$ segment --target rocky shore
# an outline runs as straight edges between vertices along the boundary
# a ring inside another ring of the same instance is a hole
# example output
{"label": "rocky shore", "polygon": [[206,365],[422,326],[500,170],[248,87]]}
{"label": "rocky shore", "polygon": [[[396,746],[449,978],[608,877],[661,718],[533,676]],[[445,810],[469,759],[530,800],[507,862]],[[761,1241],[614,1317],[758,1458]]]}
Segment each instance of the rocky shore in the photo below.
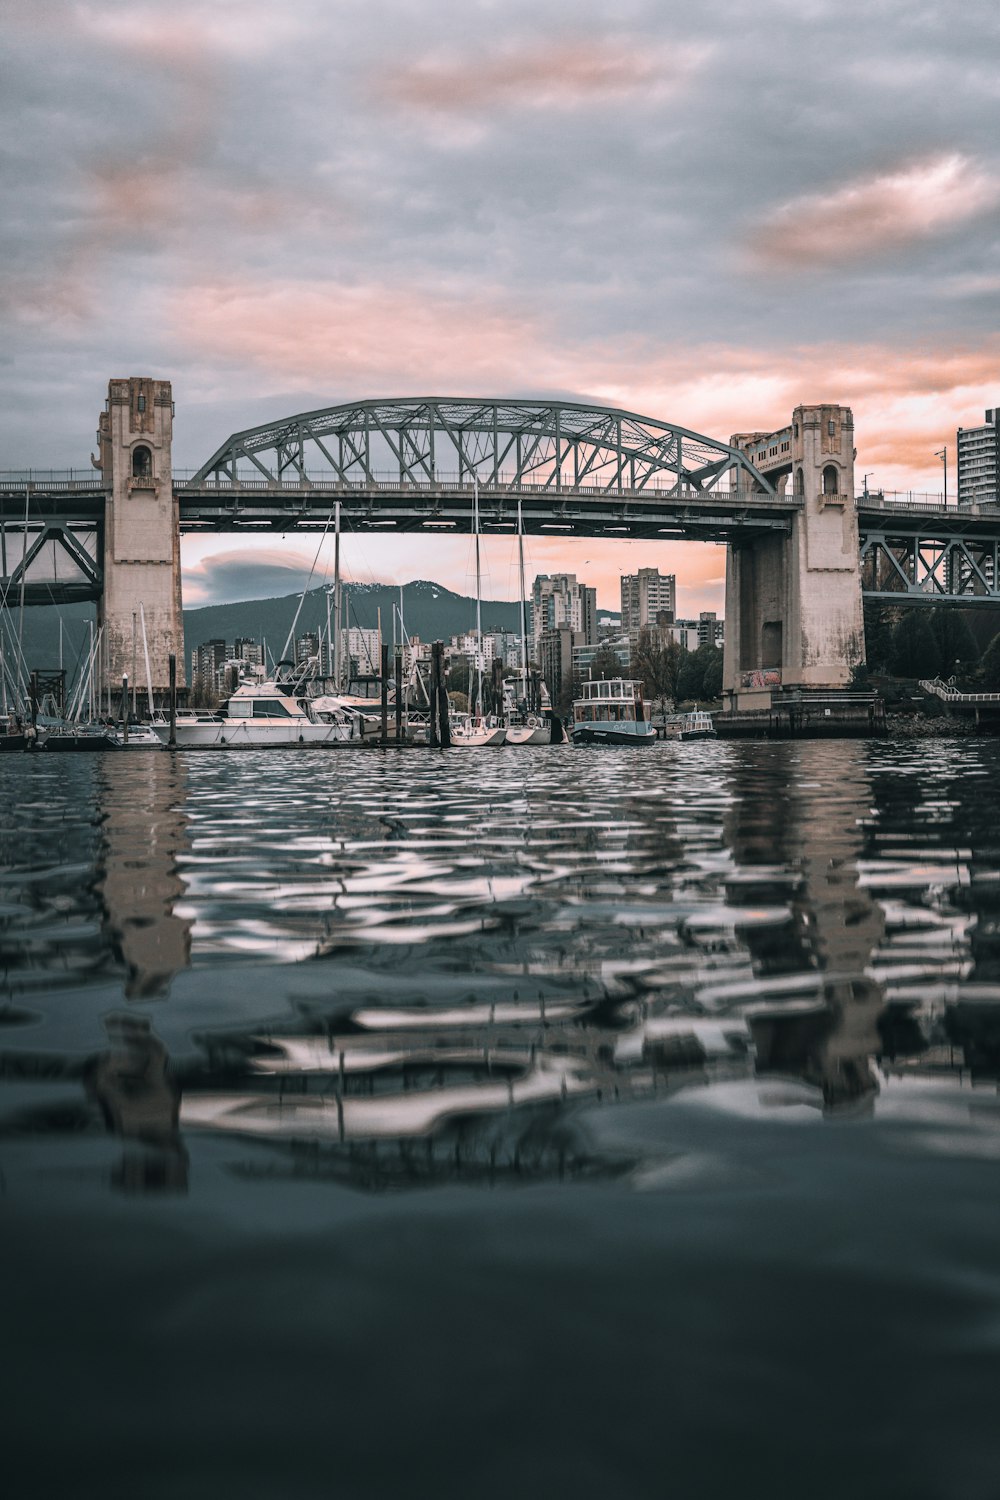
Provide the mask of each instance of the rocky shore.
{"label": "rocky shore", "polygon": [[976,725],[971,716],[952,715],[945,712],[937,714],[917,713],[894,713],[887,710],[885,722],[888,739],[905,740],[931,737],[938,738],[970,737],[976,735]]}

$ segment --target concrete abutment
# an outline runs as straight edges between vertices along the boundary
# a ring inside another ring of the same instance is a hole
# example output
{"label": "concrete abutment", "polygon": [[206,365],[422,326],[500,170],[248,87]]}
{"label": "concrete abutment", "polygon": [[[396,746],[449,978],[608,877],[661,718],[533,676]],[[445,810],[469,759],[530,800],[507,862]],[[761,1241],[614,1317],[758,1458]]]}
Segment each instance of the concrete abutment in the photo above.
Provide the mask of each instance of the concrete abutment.
{"label": "concrete abutment", "polygon": [[105,689],[119,690],[124,673],[144,693],[146,684],[141,622],[144,617],[154,696],[159,699],[168,692],[170,654],[177,656],[179,685],[185,683],[180,551],[179,507],[173,491],[172,460],[173,401],[170,382],[142,377],[110,380],[106,407],[99,421],[99,463],[110,492],[104,515],[104,590],[99,609],[99,621],[104,626],[101,675]]}
{"label": "concrete abutment", "polygon": [[766,708],[775,689],[833,690],[849,686],[853,668],[865,660],[858,527],[854,501],[854,432],[851,408],[825,404],[797,406],[788,427],[773,433],[737,433],[729,441],[746,452],[758,471],[800,504],[791,514],[788,534],[738,537],[728,544],[727,562],[724,688],[737,709]]}

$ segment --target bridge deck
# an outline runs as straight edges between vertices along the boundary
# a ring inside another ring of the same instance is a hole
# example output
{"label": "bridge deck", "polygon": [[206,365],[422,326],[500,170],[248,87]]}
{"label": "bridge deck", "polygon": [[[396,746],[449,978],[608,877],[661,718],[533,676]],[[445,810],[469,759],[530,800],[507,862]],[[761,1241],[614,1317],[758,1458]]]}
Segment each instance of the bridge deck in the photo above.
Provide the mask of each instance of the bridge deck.
{"label": "bridge deck", "polygon": [[[793,494],[746,490],[670,488],[662,476],[638,487],[483,482],[478,486],[481,528],[485,534],[513,534],[520,506],[525,533],[537,536],[726,542],[788,531],[802,500]],[[173,475],[182,533],[319,531],[330,526],[338,501],[345,530],[433,535],[472,532],[474,483],[441,476],[434,484],[376,476],[368,482],[333,482],[328,474],[283,480],[256,478],[191,480],[187,474]],[[894,501],[866,494],[855,500],[860,536],[862,585],[865,597],[890,603],[996,605],[1000,602],[1000,509]],[[9,575],[19,551],[12,539],[26,527],[40,559],[30,570],[24,599],[31,604],[99,597],[101,538],[108,489],[94,472],[0,474],[0,532],[6,538],[0,576],[0,598],[20,598],[19,580]],[[76,556],[79,567],[52,567],[53,548],[41,554],[49,536]],[[79,550],[90,531],[92,566]]]}

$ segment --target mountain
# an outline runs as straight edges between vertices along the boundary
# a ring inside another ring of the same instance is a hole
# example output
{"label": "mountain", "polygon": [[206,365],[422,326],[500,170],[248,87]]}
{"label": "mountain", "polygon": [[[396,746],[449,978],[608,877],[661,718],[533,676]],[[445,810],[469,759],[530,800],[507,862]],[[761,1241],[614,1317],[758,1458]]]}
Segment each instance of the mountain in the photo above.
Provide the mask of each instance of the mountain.
{"label": "mountain", "polygon": [[[266,638],[270,652],[275,656],[282,650],[299,605],[300,594],[205,607],[184,611],[185,636],[188,654],[205,640],[224,639],[230,643],[237,637]],[[425,640],[446,639],[475,627],[475,599],[455,593],[431,581],[418,580],[403,586],[403,617],[407,635]],[[393,610],[400,602],[400,589],[390,584],[344,584],[346,625],[375,629],[381,616],[384,640],[393,640]],[[306,592],[295,630],[296,636],[326,627],[326,590],[322,587]],[[482,627],[519,631],[519,604],[505,601],[482,601]]]}
{"label": "mountain", "polygon": [[[207,640],[222,639],[232,644],[236,637],[266,638],[272,656],[280,653],[299,606],[300,594],[184,610],[186,661],[189,666],[191,651]],[[62,620],[62,659],[69,678],[73,677],[77,662],[85,658],[88,642],[88,622],[96,618],[94,605],[81,604],[56,607],[35,607],[24,611],[24,652],[29,668],[56,669],[60,658],[60,616]],[[475,599],[455,593],[431,581],[417,580],[403,586],[403,616],[407,633],[425,641],[450,637],[475,628]],[[352,583],[343,585],[347,624],[375,628],[381,611],[385,639],[392,641],[393,607],[399,605],[400,589],[393,585]],[[326,591],[321,586],[306,593],[294,634],[326,628]],[[496,628],[519,632],[520,608],[517,602],[482,601],[483,630]],[[18,629],[17,610],[6,613],[5,650],[10,659]],[[142,650],[140,637],[137,662],[139,682],[143,680]]]}

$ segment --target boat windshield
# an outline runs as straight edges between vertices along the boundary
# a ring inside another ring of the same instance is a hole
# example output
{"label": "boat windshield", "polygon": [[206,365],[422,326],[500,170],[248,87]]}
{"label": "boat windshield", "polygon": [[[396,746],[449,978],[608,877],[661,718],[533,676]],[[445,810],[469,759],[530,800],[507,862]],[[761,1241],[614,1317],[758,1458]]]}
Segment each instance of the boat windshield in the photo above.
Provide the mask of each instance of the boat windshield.
{"label": "boat windshield", "polygon": [[297,716],[283,700],[276,698],[234,698],[229,701],[227,712],[229,718],[287,718]]}

